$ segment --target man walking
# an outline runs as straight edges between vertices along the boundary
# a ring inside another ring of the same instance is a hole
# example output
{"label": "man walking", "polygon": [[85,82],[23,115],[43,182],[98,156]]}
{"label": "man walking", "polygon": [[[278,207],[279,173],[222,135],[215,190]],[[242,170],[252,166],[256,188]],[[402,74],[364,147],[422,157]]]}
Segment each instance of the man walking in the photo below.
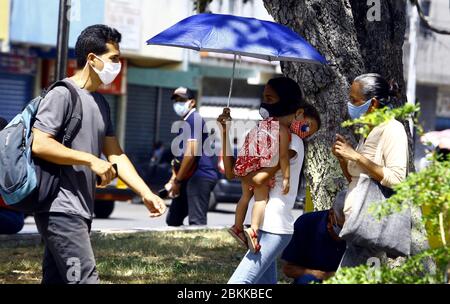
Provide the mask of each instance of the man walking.
{"label": "man walking", "polygon": [[173,199],[166,221],[169,226],[182,226],[184,219],[188,216],[190,225],[207,225],[207,215],[210,196],[218,180],[218,171],[216,158],[210,153],[206,153],[205,144],[208,137],[208,133],[203,132],[205,128],[205,122],[196,109],[197,104],[194,93],[189,89],[181,87],[176,90],[173,94],[172,99],[174,103],[174,110],[179,117],[183,118],[185,124],[179,135],[183,137],[182,147],[181,147],[183,154],[174,160],[174,169],[172,178],[166,186],[166,189],[170,190],[170,195]]}
{"label": "man walking", "polygon": [[[121,42],[121,34],[116,30],[104,25],[94,25],[85,29],[78,38],[76,45],[76,53],[78,69],[74,76],[65,80],[75,88],[80,98],[83,111],[81,126],[69,149],[56,140],[63,130],[63,126],[68,116],[71,94],[65,87],[58,87],[49,92],[40,105],[33,130],[34,139],[32,148],[33,156],[61,166],[60,186],[55,198],[39,207],[35,214],[35,221],[45,244],[45,251],[43,263],[43,284],[98,283],[99,279],[89,234],[93,217],[96,176],[101,179],[101,186],[107,186],[117,174],[131,189],[141,196],[152,217],[161,216],[165,211],[165,204],[160,198],[154,195],[137,173],[134,167],[122,150],[114,134],[110,118],[110,112],[108,104],[104,97],[95,91],[103,84],[107,85],[113,82],[121,70],[119,42]],[[107,161],[100,159],[102,153],[106,156]],[[113,164],[117,164],[118,172],[114,169]]]}

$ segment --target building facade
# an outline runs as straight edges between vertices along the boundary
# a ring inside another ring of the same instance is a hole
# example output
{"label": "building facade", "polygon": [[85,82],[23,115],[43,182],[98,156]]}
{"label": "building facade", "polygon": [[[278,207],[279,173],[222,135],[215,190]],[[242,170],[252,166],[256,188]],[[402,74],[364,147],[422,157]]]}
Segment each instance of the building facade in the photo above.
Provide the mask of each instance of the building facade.
{"label": "building facade", "polygon": [[[425,132],[439,130],[450,129],[450,36],[437,34],[428,29],[421,24],[418,29],[417,34],[417,48],[416,71],[417,75],[416,102],[421,103],[421,114],[420,121],[424,128]],[[421,5],[425,15],[431,24],[441,28],[450,29],[450,0],[422,0]],[[404,63],[409,63],[409,58],[410,46],[407,35],[405,42],[404,51]],[[422,158],[425,154],[424,148],[417,140],[416,151],[416,159]],[[404,69],[406,81],[408,76],[408,64],[404,64]]]}
{"label": "building facade", "polygon": [[[109,102],[117,135],[128,154],[139,169],[145,168],[151,157],[152,147],[155,142],[162,141],[168,149],[175,135],[171,131],[172,123],[179,119],[173,111],[170,97],[173,90],[180,86],[186,86],[197,92],[200,110],[206,119],[214,120],[225,104],[224,100],[228,95],[229,82],[232,74],[232,57],[216,54],[209,54],[169,47],[147,46],[145,41],[183,19],[196,13],[193,0],[72,0],[69,14],[70,24],[68,75],[72,75],[76,68],[74,49],[76,39],[83,29],[92,24],[105,24],[117,28],[123,35],[121,46],[124,68],[120,76],[111,86],[102,88],[102,92]],[[10,121],[33,96],[37,95],[54,80],[58,13],[59,0],[0,0],[0,115]],[[261,61],[243,58],[238,67],[233,105],[237,117],[256,119],[264,81],[279,72],[279,66]],[[270,19],[261,1],[243,1],[223,0],[214,2],[210,8],[214,13],[228,13],[264,19]]]}

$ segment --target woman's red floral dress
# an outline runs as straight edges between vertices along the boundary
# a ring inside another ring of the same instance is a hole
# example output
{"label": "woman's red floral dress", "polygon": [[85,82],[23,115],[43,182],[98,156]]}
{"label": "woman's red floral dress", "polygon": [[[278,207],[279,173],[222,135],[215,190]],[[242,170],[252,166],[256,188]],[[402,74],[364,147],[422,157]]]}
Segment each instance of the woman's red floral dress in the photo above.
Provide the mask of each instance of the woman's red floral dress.
{"label": "woman's red floral dress", "polygon": [[[268,168],[277,166],[279,162],[279,148],[280,128],[279,121],[274,118],[269,118],[262,121],[254,128],[250,131],[246,137],[244,144],[238,154],[237,160],[234,169],[234,174],[239,177],[247,176],[248,174],[264,168]],[[273,185],[273,181],[269,184]]]}

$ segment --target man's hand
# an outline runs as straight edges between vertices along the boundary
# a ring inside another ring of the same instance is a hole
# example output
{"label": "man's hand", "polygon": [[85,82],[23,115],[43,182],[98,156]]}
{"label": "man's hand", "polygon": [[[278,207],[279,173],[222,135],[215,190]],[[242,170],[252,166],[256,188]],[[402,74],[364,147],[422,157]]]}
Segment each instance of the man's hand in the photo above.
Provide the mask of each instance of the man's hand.
{"label": "man's hand", "polygon": [[95,174],[101,178],[102,182],[99,186],[101,187],[105,187],[110,184],[113,179],[117,176],[117,173],[112,164],[108,162],[95,157],[94,157],[90,163],[90,168]]}
{"label": "man's hand", "polygon": [[169,196],[172,198],[176,198],[180,196],[181,189],[181,185],[180,184],[175,182],[176,181],[172,181],[171,188],[170,193],[169,191]]}
{"label": "man's hand", "polygon": [[166,207],[165,203],[161,198],[156,195],[152,193],[150,193],[142,197],[142,200],[145,205],[150,212],[150,217],[154,217],[153,218],[162,216],[166,211]]}

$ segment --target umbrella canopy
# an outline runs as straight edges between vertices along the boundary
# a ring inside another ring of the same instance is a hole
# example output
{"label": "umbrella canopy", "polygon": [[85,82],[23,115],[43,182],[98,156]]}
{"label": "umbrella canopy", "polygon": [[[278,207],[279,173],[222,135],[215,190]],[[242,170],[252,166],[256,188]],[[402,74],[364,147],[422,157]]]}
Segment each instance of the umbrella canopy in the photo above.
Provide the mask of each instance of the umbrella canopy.
{"label": "umbrella canopy", "polygon": [[187,18],[183,20],[147,41],[147,45],[158,45],[185,48],[200,51],[234,54],[234,61],[228,103],[229,108],[232,92],[237,56],[244,56],[274,61],[294,61],[318,64],[325,64],[327,60],[305,40],[289,28],[277,23],[250,18],[219,14],[199,14]]}
{"label": "umbrella canopy", "polygon": [[159,45],[186,48],[201,51],[224,53],[239,55],[273,61],[295,61],[325,64],[327,60],[321,55],[306,41],[299,35],[289,28],[277,23],[250,18],[218,14],[199,14],[187,18],[147,41],[147,45]]}
{"label": "umbrella canopy", "polygon": [[450,149],[450,129],[446,129],[448,130],[428,132],[421,137],[421,139],[422,143],[426,143],[430,142],[434,147],[439,147],[443,149]]}

